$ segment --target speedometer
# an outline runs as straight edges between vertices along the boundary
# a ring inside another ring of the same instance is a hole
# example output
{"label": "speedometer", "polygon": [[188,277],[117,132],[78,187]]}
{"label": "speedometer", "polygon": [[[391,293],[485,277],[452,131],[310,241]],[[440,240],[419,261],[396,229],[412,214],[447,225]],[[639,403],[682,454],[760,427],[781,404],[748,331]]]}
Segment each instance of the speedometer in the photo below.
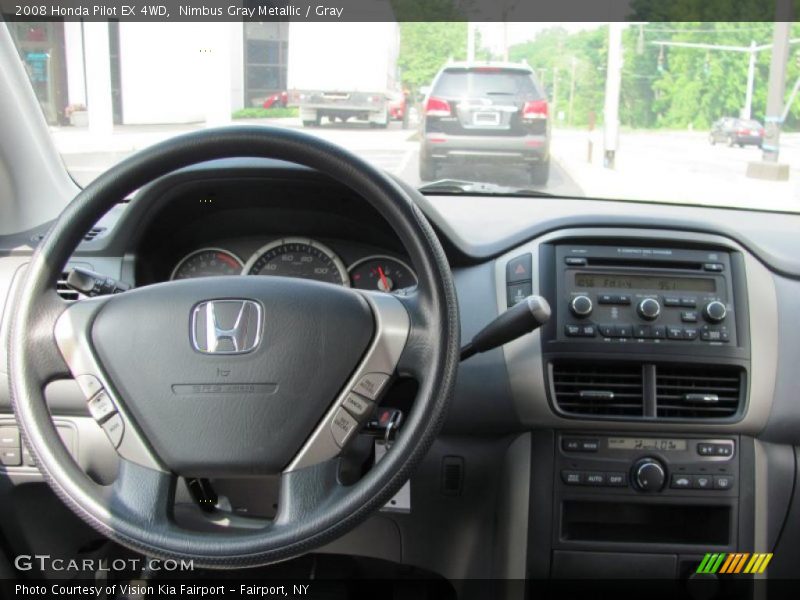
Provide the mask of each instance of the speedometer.
{"label": "speedometer", "polygon": [[244,273],[248,275],[271,275],[309,279],[334,284],[349,286],[349,280],[346,269],[342,261],[330,248],[319,242],[306,238],[284,238],[273,242],[257,250],[244,266]]}

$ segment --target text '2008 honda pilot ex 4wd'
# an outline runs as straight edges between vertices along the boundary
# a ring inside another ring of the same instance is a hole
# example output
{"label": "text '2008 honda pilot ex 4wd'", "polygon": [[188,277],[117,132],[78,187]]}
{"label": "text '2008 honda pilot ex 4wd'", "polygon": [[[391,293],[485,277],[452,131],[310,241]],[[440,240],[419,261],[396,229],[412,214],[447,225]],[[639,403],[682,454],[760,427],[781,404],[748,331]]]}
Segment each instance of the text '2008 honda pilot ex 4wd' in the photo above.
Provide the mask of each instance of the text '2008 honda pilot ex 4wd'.
{"label": "text '2008 honda pilot ex 4wd'", "polygon": [[[0,0],[0,356],[0,600],[726,600],[797,600],[800,580],[800,105],[799,23],[752,9],[764,0],[638,0],[609,23],[616,0],[342,0],[346,23],[299,0],[234,2],[252,17],[227,16],[223,0],[161,0],[146,18],[86,16],[111,8],[99,0]],[[733,117],[764,123],[762,147],[708,143],[714,122]],[[561,23],[491,18],[491,11],[563,13]],[[714,22],[687,20],[713,11]],[[150,18],[160,5],[173,16]]]}
{"label": "text '2008 honda pilot ex 4wd'", "polygon": [[532,184],[545,185],[548,180],[550,164],[550,122],[547,99],[532,69],[525,64],[483,62],[479,63],[462,62],[449,64],[439,72],[424,103],[420,157],[420,179],[434,181],[445,167],[453,165],[470,168],[475,165],[514,165],[528,170]]}

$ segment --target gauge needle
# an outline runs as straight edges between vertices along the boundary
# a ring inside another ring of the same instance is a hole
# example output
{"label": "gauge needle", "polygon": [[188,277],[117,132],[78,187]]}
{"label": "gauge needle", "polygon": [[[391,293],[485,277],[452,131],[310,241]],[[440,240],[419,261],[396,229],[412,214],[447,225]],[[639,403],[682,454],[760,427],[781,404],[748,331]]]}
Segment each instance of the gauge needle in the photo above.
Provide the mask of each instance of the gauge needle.
{"label": "gauge needle", "polygon": [[382,267],[378,267],[379,276],[384,288],[384,291],[391,291],[390,288],[388,281],[383,271]]}

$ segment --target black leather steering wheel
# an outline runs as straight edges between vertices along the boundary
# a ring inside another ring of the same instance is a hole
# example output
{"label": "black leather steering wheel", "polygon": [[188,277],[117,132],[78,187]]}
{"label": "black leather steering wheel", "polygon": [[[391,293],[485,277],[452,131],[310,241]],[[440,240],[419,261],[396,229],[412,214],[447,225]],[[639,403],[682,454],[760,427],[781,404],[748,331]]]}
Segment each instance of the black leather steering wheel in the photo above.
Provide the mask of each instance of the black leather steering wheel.
{"label": "black leather steering wheel", "polygon": [[[241,567],[261,565],[306,553],[347,532],[386,502],[403,485],[438,433],[452,393],[459,355],[459,321],[453,282],[446,259],[434,232],[404,187],[356,156],[318,138],[288,129],[267,127],[229,127],[183,135],[151,147],[113,167],[82,191],[64,210],[34,253],[17,296],[10,339],[9,366],[12,401],[23,433],[48,483],[70,508],[99,532],[137,551],[156,557],[193,559],[199,567]],[[350,187],[386,219],[405,247],[418,274],[418,286],[404,295],[380,294],[282,277],[221,277],[168,282],[68,304],[56,294],[56,280],[86,231],[108,210],[129,193],[174,170],[208,160],[242,156],[280,159],[311,167]],[[281,474],[278,514],[273,521],[246,528],[224,528],[211,532],[190,531],[176,524],[171,511],[177,476]],[[52,424],[42,391],[48,382],[74,376],[88,398],[89,408],[119,452],[120,464],[116,481],[107,487],[93,482],[70,457]],[[338,481],[338,453],[349,443],[391,377],[399,374],[414,377],[419,384],[413,407],[389,453],[356,483],[347,487]]]}

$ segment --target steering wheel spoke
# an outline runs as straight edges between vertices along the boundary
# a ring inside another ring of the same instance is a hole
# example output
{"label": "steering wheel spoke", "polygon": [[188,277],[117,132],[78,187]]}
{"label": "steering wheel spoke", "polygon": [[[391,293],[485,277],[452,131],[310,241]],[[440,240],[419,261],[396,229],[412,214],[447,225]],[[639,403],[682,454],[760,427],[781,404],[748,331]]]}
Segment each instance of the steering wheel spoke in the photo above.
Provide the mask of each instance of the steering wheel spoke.
{"label": "steering wheel spoke", "polygon": [[319,508],[322,503],[329,502],[346,489],[338,482],[338,471],[339,461],[336,457],[306,467],[284,473],[281,478],[278,512],[275,519],[275,526],[283,526],[291,524],[300,523]]}
{"label": "steering wheel spoke", "polygon": [[111,520],[132,520],[147,523],[154,528],[165,528],[171,525],[171,512],[174,500],[176,477],[171,473],[146,467],[126,459],[121,458],[117,478],[110,486],[103,486],[102,498]]}

